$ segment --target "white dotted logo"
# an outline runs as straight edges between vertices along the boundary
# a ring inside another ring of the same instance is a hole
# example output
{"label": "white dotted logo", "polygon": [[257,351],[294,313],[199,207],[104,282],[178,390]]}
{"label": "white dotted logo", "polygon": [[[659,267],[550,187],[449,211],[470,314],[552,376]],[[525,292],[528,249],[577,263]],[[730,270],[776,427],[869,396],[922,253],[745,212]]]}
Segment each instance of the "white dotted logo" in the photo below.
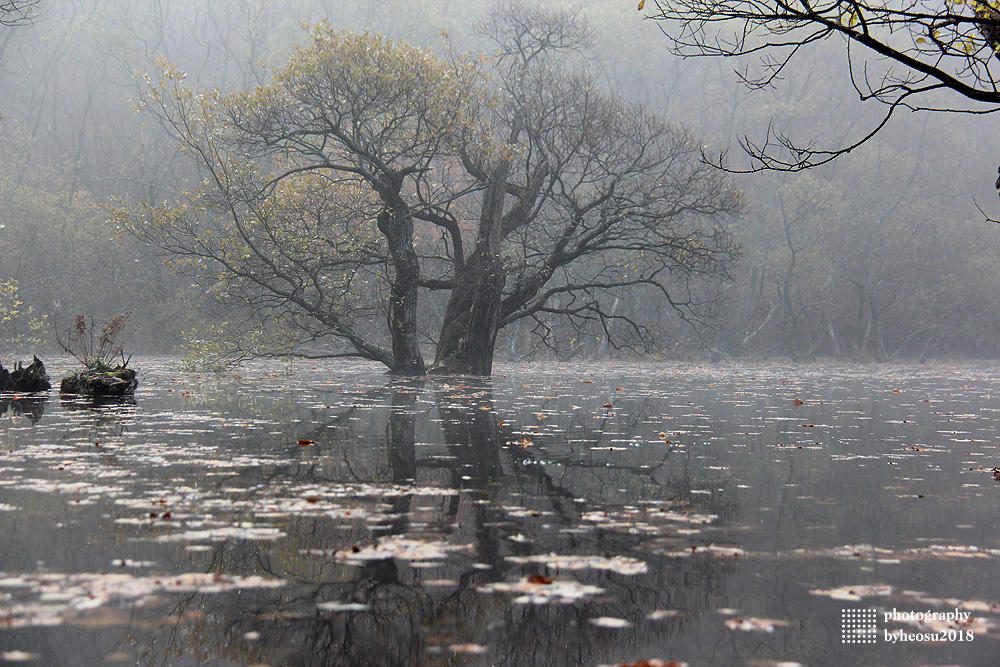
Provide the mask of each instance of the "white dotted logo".
{"label": "white dotted logo", "polygon": [[877,611],[873,609],[842,609],[842,644],[877,643]]}

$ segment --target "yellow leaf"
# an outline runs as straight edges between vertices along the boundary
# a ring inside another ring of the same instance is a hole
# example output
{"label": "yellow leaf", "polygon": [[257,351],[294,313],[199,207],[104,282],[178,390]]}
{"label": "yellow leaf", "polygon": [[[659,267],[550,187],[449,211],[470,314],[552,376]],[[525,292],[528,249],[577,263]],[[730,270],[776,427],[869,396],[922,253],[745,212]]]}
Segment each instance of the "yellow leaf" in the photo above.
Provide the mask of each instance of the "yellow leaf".
{"label": "yellow leaf", "polygon": [[640,1],[638,4],[637,10],[641,10],[640,11],[644,8],[645,0],[640,0]]}

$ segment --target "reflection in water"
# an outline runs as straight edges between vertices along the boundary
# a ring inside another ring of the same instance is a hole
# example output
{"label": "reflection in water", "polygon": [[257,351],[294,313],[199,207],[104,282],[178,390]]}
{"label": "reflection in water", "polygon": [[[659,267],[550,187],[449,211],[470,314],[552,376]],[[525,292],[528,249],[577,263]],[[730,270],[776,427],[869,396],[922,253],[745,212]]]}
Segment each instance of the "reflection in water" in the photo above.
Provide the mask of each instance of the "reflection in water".
{"label": "reflection in water", "polygon": [[0,417],[9,416],[26,416],[33,425],[41,419],[44,414],[46,404],[48,400],[48,396],[44,395],[34,395],[26,397],[15,395],[4,394],[0,396]]}
{"label": "reflection in water", "polygon": [[88,428],[95,437],[106,436],[112,434],[121,435],[130,423],[134,422],[136,416],[137,404],[133,396],[121,397],[87,397],[75,395],[60,395],[60,405],[65,413],[74,414],[79,418],[79,423]]}
{"label": "reflection in water", "polygon": [[[997,585],[981,577],[1000,555],[993,533],[999,504],[988,467],[964,462],[993,448],[983,437],[994,381],[941,375],[872,377],[827,370],[828,375],[789,376],[787,370],[626,367],[615,370],[569,365],[569,373],[514,373],[499,379],[401,380],[361,370],[322,369],[295,394],[265,370],[233,387],[208,381],[171,393],[147,387],[137,405],[79,411],[62,404],[0,458],[0,531],[10,536],[0,554],[0,646],[38,655],[43,664],[82,664],[70,646],[86,644],[84,664],[452,665],[614,665],[655,658],[697,665],[990,664]],[[981,620],[972,644],[846,645],[840,640],[840,608],[935,608],[967,604]],[[142,595],[137,584],[200,572],[215,573],[220,585]],[[34,587],[37,568],[50,572],[109,572],[107,581]],[[224,589],[229,576],[242,577],[239,592]],[[53,554],[39,567],[37,552]]]}

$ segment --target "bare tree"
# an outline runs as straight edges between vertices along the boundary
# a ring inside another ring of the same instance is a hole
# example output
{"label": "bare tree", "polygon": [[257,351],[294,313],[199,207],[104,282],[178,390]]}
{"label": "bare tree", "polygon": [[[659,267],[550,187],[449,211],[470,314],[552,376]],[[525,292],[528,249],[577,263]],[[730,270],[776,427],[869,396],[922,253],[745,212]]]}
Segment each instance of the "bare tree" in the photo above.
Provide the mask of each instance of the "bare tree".
{"label": "bare tree", "polygon": [[35,13],[34,9],[37,5],[39,0],[0,0],[0,25],[7,26],[19,25],[30,22]]}
{"label": "bare tree", "polygon": [[810,0],[682,0],[667,2],[654,0],[656,8],[649,18],[660,21],[675,53],[685,56],[759,56],[759,68],[745,67],[739,74],[751,89],[775,85],[800,53],[809,47],[828,42],[842,44],[853,86],[863,100],[876,100],[888,106],[879,122],[845,145],[828,149],[799,145],[780,131],[769,131],[763,140],[741,139],[741,144],[751,159],[750,170],[771,169],[795,171],[821,165],[860,146],[878,133],[898,109],[927,110],[985,114],[1000,110],[1000,12],[986,0],[906,0],[897,3],[833,0],[814,2]]}

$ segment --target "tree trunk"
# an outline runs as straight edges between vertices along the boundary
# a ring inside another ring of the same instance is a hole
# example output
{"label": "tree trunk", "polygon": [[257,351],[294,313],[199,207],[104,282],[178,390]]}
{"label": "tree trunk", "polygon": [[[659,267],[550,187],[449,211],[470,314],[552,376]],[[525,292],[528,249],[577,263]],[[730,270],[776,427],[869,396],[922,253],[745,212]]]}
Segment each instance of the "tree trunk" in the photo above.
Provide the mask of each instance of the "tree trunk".
{"label": "tree trunk", "polygon": [[412,219],[404,204],[399,202],[390,209],[388,205],[378,217],[378,226],[386,238],[391,255],[395,274],[390,290],[389,332],[391,341],[392,362],[389,368],[390,373],[398,375],[419,376],[426,373],[426,367],[419,349],[417,334],[417,311],[420,270],[418,257],[413,246],[413,230]]}
{"label": "tree trunk", "polygon": [[496,338],[500,327],[502,296],[505,278],[500,251],[501,243],[503,206],[509,165],[504,163],[493,170],[483,196],[482,210],[475,248],[462,265],[456,269],[456,285],[453,289],[446,309],[432,372],[440,374],[466,374],[487,376],[491,374]]}

